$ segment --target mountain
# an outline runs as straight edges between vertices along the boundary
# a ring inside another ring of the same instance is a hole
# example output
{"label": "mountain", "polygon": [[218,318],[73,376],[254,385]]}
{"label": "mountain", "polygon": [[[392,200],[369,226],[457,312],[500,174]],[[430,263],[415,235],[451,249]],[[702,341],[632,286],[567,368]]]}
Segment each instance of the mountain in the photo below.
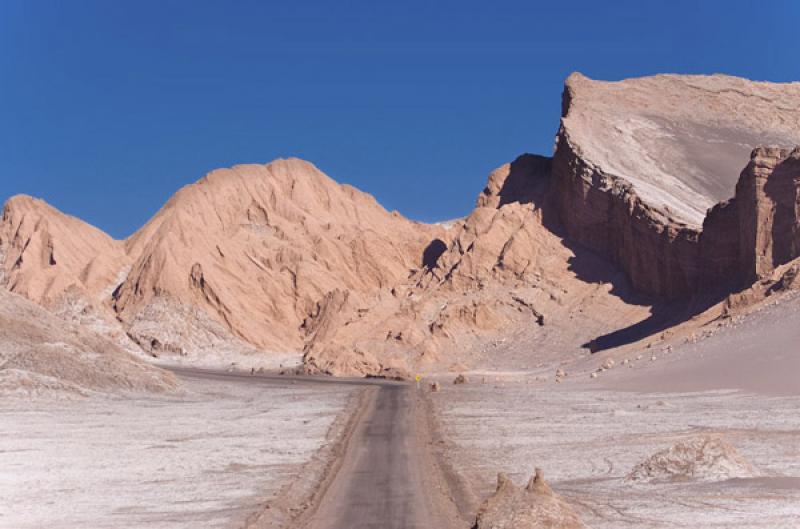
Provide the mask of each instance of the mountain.
{"label": "mountain", "polygon": [[320,329],[306,348],[305,368],[335,374],[374,374],[388,368],[389,372],[458,370],[527,370],[540,363],[579,353],[594,337],[646,318],[649,314],[648,300],[634,293],[623,274],[608,261],[564,238],[556,219],[546,218],[553,213],[550,193],[551,159],[539,156],[525,155],[493,171],[470,216],[450,229],[449,243],[439,239],[430,245],[439,249],[425,267],[384,295],[366,311],[351,305],[345,293],[331,297],[315,324]]}
{"label": "mountain", "polygon": [[[371,196],[346,185],[339,185],[308,162],[290,158],[263,165],[243,165],[212,172],[198,182],[182,189],[139,231],[125,243],[129,255],[134,257],[131,271],[114,294],[113,307],[134,339],[147,350],[183,350],[211,346],[214,341],[203,338],[219,332],[220,325],[234,338],[261,350],[281,352],[301,350],[307,333],[304,323],[332,290],[346,290],[354,300],[365,300],[381,289],[386,290],[420,266],[425,245],[442,230],[410,221],[397,214],[385,211]],[[202,319],[192,312],[197,307],[203,311]],[[184,315],[176,325],[176,313]]]}
{"label": "mountain", "polygon": [[120,344],[156,355],[190,356],[268,352],[300,352],[311,331],[309,324],[331,291],[346,291],[352,303],[364,304],[381,291],[386,291],[422,266],[426,245],[447,231],[444,227],[416,223],[381,207],[370,195],[333,181],[308,162],[290,158],[263,165],[242,165],[214,171],[176,193],[144,227],[125,241],[115,241],[102,232],[35,199],[22,196],[12,198],[5,206],[0,235],[3,277],[6,287],[62,315],[113,335]]}
{"label": "mountain", "polygon": [[797,285],[785,267],[800,256],[800,132],[800,83],[762,83],[722,75],[702,76],[663,75],[613,82],[595,81],[574,73],[565,81],[561,121],[553,156],[525,154],[491,172],[471,214],[457,221],[433,225],[414,222],[381,207],[371,196],[332,180],[307,161],[289,159],[217,170],[177,192],[147,224],[125,241],[115,241],[98,230],[31,197],[14,197],[6,204],[0,229],[0,283],[71,321],[103,333],[123,348],[186,363],[258,365],[262,359],[302,354],[306,371],[346,375],[408,376],[411,371],[519,370],[584,356],[591,350],[660,344]]}

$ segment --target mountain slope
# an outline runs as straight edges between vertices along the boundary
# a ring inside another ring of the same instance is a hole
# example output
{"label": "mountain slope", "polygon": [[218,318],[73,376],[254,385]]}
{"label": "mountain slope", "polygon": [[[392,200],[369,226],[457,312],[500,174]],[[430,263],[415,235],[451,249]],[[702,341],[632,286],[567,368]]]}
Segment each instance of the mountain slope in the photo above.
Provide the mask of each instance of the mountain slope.
{"label": "mountain slope", "polygon": [[562,121],[553,162],[553,171],[558,214],[570,238],[612,260],[627,273],[636,289],[663,298],[676,299],[689,297],[726,278],[704,275],[709,256],[700,246],[700,235],[707,210],[719,201],[733,196],[738,177],[754,148],[764,145],[794,146],[800,142],[800,83],[760,83],[727,76],[686,76],[664,75],[614,82],[594,81],[574,73],[565,84]]}
{"label": "mountain slope", "polygon": [[177,381],[171,373],[152,366],[122,350],[113,343],[80,325],[69,323],[16,294],[0,290],[0,390],[3,394],[42,395],[84,394],[88,391],[167,391],[177,387]]}
{"label": "mountain slope", "polygon": [[125,266],[126,258],[123,244],[115,240],[96,228],[72,216],[66,215],[41,200],[23,195],[18,195],[8,200],[4,206],[0,228],[0,275],[10,291],[20,294],[40,304],[51,307],[61,301],[68,292],[73,291],[98,301],[107,296],[109,287],[113,290],[115,280]]}
{"label": "mountain slope", "polygon": [[[128,253],[135,257],[130,273],[114,295],[114,307],[136,341],[147,349],[184,350],[212,345],[197,338],[199,329],[219,324],[235,338],[268,352],[301,350],[306,332],[302,325],[328,293],[336,289],[348,291],[354,299],[367,298],[382,289],[386,290],[421,265],[423,249],[442,229],[408,221],[399,214],[386,212],[372,197],[349,186],[337,184],[308,162],[290,158],[265,165],[244,165],[215,171],[177,193],[148,224],[126,242]],[[164,312],[189,312],[198,307],[214,321],[199,322],[190,313],[185,319],[194,321],[184,332],[174,325],[158,326]]]}

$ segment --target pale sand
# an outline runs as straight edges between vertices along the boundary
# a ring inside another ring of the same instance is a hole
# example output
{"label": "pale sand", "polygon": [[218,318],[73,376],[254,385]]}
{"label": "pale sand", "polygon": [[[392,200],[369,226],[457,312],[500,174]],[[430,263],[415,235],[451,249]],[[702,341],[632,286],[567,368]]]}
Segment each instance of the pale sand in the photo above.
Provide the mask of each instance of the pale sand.
{"label": "pale sand", "polygon": [[98,397],[76,401],[48,401],[4,400],[0,405],[0,527],[9,529],[58,528],[205,528],[241,526],[248,515],[257,511],[299,472],[301,468],[324,443],[331,424],[344,407],[355,386],[247,384],[187,380],[182,395],[118,399]]}

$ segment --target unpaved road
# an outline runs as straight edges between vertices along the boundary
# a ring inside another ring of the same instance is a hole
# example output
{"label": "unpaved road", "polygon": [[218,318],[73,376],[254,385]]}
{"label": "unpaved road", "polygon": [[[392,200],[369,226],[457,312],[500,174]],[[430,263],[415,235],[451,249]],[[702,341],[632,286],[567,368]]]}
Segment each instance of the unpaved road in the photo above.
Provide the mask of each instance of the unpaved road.
{"label": "unpaved road", "polygon": [[412,385],[382,384],[374,388],[351,433],[340,468],[331,482],[307,527],[311,529],[420,529],[465,527],[449,497],[448,488],[429,448],[429,438],[419,400]]}
{"label": "unpaved road", "polygon": [[360,408],[355,410],[349,422],[349,429],[339,441],[343,445],[333,452],[341,455],[330,467],[329,474],[322,481],[322,487],[308,503],[307,508],[291,526],[307,529],[455,529],[469,526],[451,498],[451,487],[431,448],[434,438],[429,430],[428,417],[417,389],[414,385],[376,379],[343,379],[324,377],[257,375],[188,369],[173,369],[178,375],[251,384],[341,384],[365,386]]}

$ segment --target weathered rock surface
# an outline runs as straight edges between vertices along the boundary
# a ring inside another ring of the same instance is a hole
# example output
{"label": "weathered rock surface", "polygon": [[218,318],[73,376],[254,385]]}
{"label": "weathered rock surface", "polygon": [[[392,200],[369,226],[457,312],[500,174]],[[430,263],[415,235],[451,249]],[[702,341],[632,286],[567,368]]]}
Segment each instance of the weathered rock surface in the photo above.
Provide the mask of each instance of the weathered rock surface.
{"label": "weathered rock surface", "polygon": [[425,247],[445,231],[442,227],[411,222],[396,213],[384,210],[372,197],[349,186],[337,184],[308,162],[292,159],[218,170],[178,192],[151,221],[126,241],[115,241],[100,231],[31,197],[17,196],[7,202],[0,227],[0,281],[7,289],[22,295],[73,321],[90,325],[133,349],[140,348],[155,356],[169,355],[200,356],[211,350],[216,354],[301,351],[308,340],[325,340],[343,303],[361,311],[379,291],[386,291],[423,265]]}
{"label": "weathered rock surface", "polygon": [[748,283],[766,277],[778,266],[800,256],[800,147],[792,151],[776,148],[759,148],[754,151],[749,166],[743,171],[737,186],[735,200],[740,236],[739,246],[740,276]]}
{"label": "weathered rock surface", "polygon": [[800,149],[791,150],[778,148],[760,147],[752,152],[750,163],[742,172],[733,198],[716,206],[711,210],[705,222],[701,239],[702,262],[705,266],[703,278],[706,283],[719,282],[720,278],[731,278],[733,287],[743,287],[769,277],[776,268],[800,256]]}
{"label": "weathered rock surface", "polygon": [[173,375],[125,352],[115,344],[80,325],[71,324],[55,316],[41,307],[15,294],[0,289],[0,393],[28,396],[49,396],[55,394],[85,394],[89,391],[167,391],[177,387],[177,381]]}
{"label": "weathered rock surface", "polygon": [[[387,289],[420,266],[424,247],[439,232],[436,227],[414,223],[383,209],[372,197],[349,186],[337,184],[308,162],[290,158],[265,165],[245,165],[215,171],[178,192],[161,211],[126,243],[129,254],[136,256],[130,273],[114,295],[114,308],[123,321],[130,322],[155,301],[165,298],[179,304],[199,307],[236,337],[260,349],[271,351],[301,350],[307,333],[302,324],[320,310],[319,306],[335,290],[345,291],[355,305],[378,289]],[[191,335],[180,335],[174,340],[176,348],[191,340]]]}
{"label": "weathered rock surface", "polygon": [[535,474],[524,488],[518,487],[503,473],[499,474],[497,490],[480,508],[473,529],[581,529],[585,527],[571,506],[551,489],[545,481],[541,469],[536,469]]}
{"label": "weathered rock surface", "polygon": [[707,481],[717,481],[735,478],[757,477],[758,473],[752,466],[734,447],[721,438],[712,436],[700,436],[678,442],[671,447],[655,453],[633,469],[627,478],[634,481],[684,481],[688,480]]}
{"label": "weathered rock surface", "polygon": [[51,309],[56,309],[78,298],[82,298],[93,305],[101,305],[104,299],[110,298],[111,291],[120,281],[126,270],[127,261],[123,245],[96,228],[74,217],[62,213],[43,201],[24,195],[11,197],[5,204],[0,225],[0,282],[9,290]]}
{"label": "weathered rock surface", "polygon": [[[472,365],[500,367],[501,359],[491,353],[512,333],[525,332],[525,340],[535,341],[536,349],[577,350],[596,333],[646,317],[647,308],[622,298],[625,280],[606,261],[583,250],[579,256],[545,224],[550,174],[550,158],[524,155],[492,172],[472,214],[428,246],[438,245],[437,255],[409,278],[377,297],[361,311],[341,294],[331,295],[323,301],[304,325],[311,334],[305,350],[305,364],[316,370],[357,374],[373,370],[377,362],[404,367],[410,372],[431,369],[459,372]],[[507,358],[508,368],[518,369],[532,361],[531,353],[520,358]]]}
{"label": "weathered rock surface", "polygon": [[760,145],[792,147],[800,143],[800,83],[777,83],[759,82],[723,75],[660,75],[609,82],[592,80],[575,73],[566,80],[559,148],[570,147],[584,163],[602,171],[611,189],[616,181],[625,180],[642,202],[657,211],[665,219],[699,229],[708,209],[717,203],[730,197],[742,167],[747,163],[751,150]]}
{"label": "weathered rock surface", "polygon": [[[701,228],[708,209],[732,195],[737,177],[752,150],[761,144],[791,147],[800,143],[800,83],[784,84],[754,82],[727,76],[685,76],[665,75],[614,82],[594,81],[575,73],[566,81],[562,122],[553,163],[553,178],[559,215],[570,237],[620,264],[638,290],[672,299],[690,295],[696,290],[704,264],[699,244]],[[724,268],[727,262],[712,264]]]}

